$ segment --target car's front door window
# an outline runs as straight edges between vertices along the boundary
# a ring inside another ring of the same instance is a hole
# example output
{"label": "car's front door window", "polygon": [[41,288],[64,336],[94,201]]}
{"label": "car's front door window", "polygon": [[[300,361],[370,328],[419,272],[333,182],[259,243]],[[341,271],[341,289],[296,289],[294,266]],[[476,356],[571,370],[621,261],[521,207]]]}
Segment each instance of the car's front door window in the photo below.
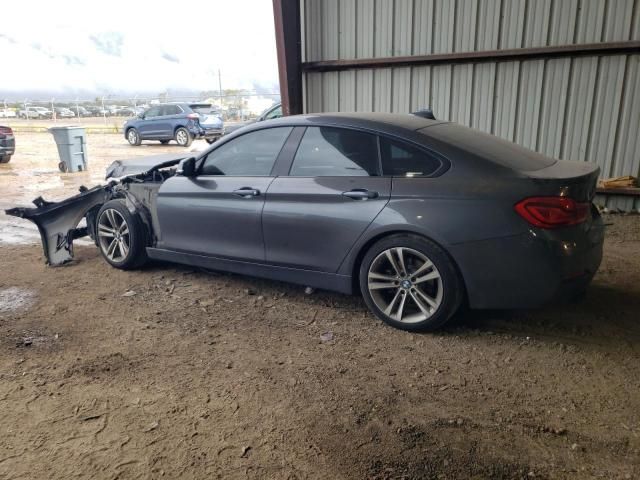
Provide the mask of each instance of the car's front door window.
{"label": "car's front door window", "polygon": [[154,106],[156,107],[152,107],[148,110],[147,111],[145,115],[146,118],[156,117],[160,115],[160,107],[158,106]]}
{"label": "car's front door window", "polygon": [[377,138],[375,135],[355,130],[331,127],[308,127],[296,153],[290,173],[291,176],[315,177],[324,176],[379,176],[379,168]]}
{"label": "car's front door window", "polygon": [[200,174],[205,175],[252,176],[265,176],[269,175],[282,148],[293,127],[276,127],[250,132],[234,139],[220,146],[206,156]]}

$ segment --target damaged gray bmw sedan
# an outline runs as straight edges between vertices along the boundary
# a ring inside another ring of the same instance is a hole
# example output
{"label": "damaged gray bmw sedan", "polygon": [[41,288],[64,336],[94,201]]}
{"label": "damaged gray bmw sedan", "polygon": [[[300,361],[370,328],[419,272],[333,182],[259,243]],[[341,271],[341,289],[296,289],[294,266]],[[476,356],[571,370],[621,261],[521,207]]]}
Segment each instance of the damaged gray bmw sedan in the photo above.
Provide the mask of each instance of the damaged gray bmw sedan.
{"label": "damaged gray bmw sedan", "polygon": [[[74,239],[89,234],[108,263],[121,270],[139,267],[150,258],[296,283],[346,293],[360,293],[373,313],[392,326],[408,330],[431,330],[443,325],[464,304],[472,308],[529,308],[584,291],[601,263],[604,225],[592,201],[599,169],[590,163],[555,160],[475,130],[451,123],[410,115],[376,114],[324,114],[286,117],[254,124],[227,136],[202,153],[116,162],[107,169],[108,184],[82,190],[78,195],[57,203],[36,199],[36,208],[14,208],[6,212],[37,223],[48,263],[56,266],[72,259]],[[77,227],[84,217],[87,226]]]}

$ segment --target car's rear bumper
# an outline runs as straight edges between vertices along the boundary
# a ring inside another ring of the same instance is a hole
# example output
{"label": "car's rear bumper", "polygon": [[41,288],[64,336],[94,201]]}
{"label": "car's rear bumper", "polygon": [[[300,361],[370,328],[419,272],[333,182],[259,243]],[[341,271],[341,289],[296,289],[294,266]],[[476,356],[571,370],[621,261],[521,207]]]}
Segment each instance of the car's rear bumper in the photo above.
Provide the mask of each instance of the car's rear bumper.
{"label": "car's rear bumper", "polygon": [[218,139],[224,135],[224,128],[211,128],[207,129],[207,128],[202,127],[198,135],[198,138],[202,138],[210,140],[213,139]]}
{"label": "car's rear bumper", "polygon": [[15,138],[13,137],[8,137],[10,138],[6,138],[0,139],[0,156],[11,155],[14,153],[15,149]]}
{"label": "car's rear bumper", "polygon": [[595,212],[593,218],[587,223],[573,227],[551,230],[531,229],[524,234],[451,246],[450,251],[462,272],[471,308],[536,308],[559,299],[569,298],[585,290],[601,264],[604,236],[604,225],[599,215]]}

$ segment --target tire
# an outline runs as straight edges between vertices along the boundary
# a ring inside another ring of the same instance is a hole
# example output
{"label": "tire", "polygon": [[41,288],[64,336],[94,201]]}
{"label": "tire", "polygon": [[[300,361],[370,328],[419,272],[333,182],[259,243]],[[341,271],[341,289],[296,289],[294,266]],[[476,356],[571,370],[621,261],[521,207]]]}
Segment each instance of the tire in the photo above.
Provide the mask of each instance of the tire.
{"label": "tire", "polygon": [[444,325],[458,310],[464,296],[464,287],[456,268],[451,259],[443,249],[433,242],[417,235],[405,234],[397,234],[379,240],[366,253],[361,263],[359,271],[359,282],[361,291],[368,308],[379,318],[390,326],[407,331],[432,331]]}
{"label": "tire", "polygon": [[166,145],[171,141],[169,140],[160,140],[160,142],[162,145]]}
{"label": "tire", "polygon": [[139,217],[128,210],[123,199],[115,199],[104,204],[100,209],[96,217],[96,237],[98,246],[104,259],[114,267],[121,269],[132,269],[143,265],[147,260],[146,249],[147,239],[146,228]]}
{"label": "tire", "polygon": [[129,143],[133,146],[137,146],[141,145],[141,140],[140,135],[136,128],[130,128],[127,132],[127,139]]}
{"label": "tire", "polygon": [[58,167],[61,173],[67,173],[67,165],[66,163],[61,161],[60,163],[59,161]]}
{"label": "tire", "polygon": [[0,164],[8,163],[10,161],[11,157],[11,155],[3,155],[5,156],[0,156]]}
{"label": "tire", "polygon": [[193,142],[193,138],[186,128],[182,127],[176,129],[174,136],[175,141],[177,142],[179,146],[185,147],[189,147]]}

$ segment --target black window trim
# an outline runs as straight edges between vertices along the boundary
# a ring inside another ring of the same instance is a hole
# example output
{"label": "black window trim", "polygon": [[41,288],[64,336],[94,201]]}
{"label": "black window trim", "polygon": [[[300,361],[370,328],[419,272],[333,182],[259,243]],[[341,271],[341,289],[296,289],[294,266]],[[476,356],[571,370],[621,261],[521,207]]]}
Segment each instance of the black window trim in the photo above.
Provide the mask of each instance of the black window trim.
{"label": "black window trim", "polygon": [[[278,176],[273,173],[277,172],[277,168],[283,156],[283,153],[286,154],[286,147],[289,143],[294,133],[297,129],[295,125],[274,125],[262,128],[258,128],[245,132],[240,135],[234,136],[225,141],[220,143],[216,142],[215,146],[207,151],[203,152],[201,156],[197,158],[196,177],[233,177],[261,177],[259,178]],[[249,134],[270,129],[275,128],[290,128],[291,130],[285,139],[281,148],[277,155],[269,175],[235,175],[231,176],[227,175],[202,174],[202,170],[208,156],[212,153],[225,145],[230,143],[235,140],[245,136]]]}

